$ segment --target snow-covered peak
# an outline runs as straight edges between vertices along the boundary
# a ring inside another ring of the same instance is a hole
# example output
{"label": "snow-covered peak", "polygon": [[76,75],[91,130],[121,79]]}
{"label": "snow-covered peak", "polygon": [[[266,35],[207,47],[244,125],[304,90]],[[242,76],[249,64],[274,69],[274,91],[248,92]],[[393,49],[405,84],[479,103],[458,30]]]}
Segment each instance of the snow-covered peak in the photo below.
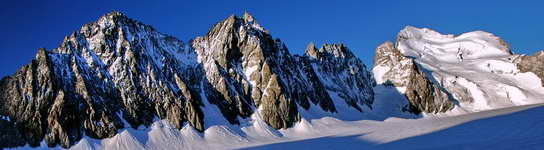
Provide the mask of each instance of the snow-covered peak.
{"label": "snow-covered peak", "polygon": [[238,16],[233,14],[226,19],[216,24],[208,33],[209,36],[212,31],[216,31],[220,30],[222,31],[234,29],[239,30],[239,31],[236,32],[242,32],[241,29],[244,32],[252,34],[268,34],[268,31],[258,23],[257,19],[250,14],[250,13],[246,11],[242,16]]}
{"label": "snow-covered peak", "polygon": [[113,10],[115,11],[112,11],[102,16],[103,17],[124,17],[126,18],[127,16],[121,12],[117,11]]}
{"label": "snow-covered peak", "polygon": [[458,62],[469,59],[490,58],[512,55],[512,53],[508,44],[498,37],[490,33],[482,31],[477,31],[465,33],[457,36],[450,34],[443,34],[427,28],[419,28],[408,26],[399,32],[397,42],[399,50],[405,55],[417,58],[428,59],[433,61]]}
{"label": "snow-covered peak", "polygon": [[245,13],[244,11],[243,18],[247,24],[249,22],[254,22],[255,21],[253,16],[248,12],[246,11]]}
{"label": "snow-covered peak", "polygon": [[205,36],[196,38],[192,41],[192,45],[195,49],[198,55],[198,62],[217,61],[222,67],[226,67],[228,62],[233,60],[237,61],[242,56],[248,56],[243,58],[248,60],[249,56],[254,57],[260,61],[263,61],[264,55],[270,55],[272,54],[283,57],[288,53],[287,49],[279,39],[275,39],[261,26],[257,22],[253,16],[246,12],[242,17],[232,15],[220,22],[219,22],[212,27]]}
{"label": "snow-covered peak", "polygon": [[245,20],[244,21],[244,25],[250,27],[251,27],[262,32],[268,32],[268,31],[264,29],[250,13],[246,11],[241,19]]}
{"label": "snow-covered peak", "polygon": [[331,54],[336,57],[347,58],[353,57],[353,55],[351,51],[343,44],[324,44],[319,50],[320,53],[326,53]]}
{"label": "snow-covered peak", "polygon": [[[537,57],[523,57],[519,59],[519,55],[513,55],[507,43],[498,37],[490,33],[482,31],[474,31],[458,35],[444,34],[425,28],[419,28],[408,26],[399,32],[397,41],[395,48],[404,56],[415,63],[432,83],[439,86],[447,92],[458,102],[458,107],[452,112],[470,112],[528,104],[541,102],[542,93],[542,89],[538,81],[540,81],[538,76],[541,69],[526,64],[536,64],[539,62]],[[376,61],[379,65],[375,65],[374,72],[378,80],[385,75],[390,68],[398,68],[404,63],[394,63],[396,59],[385,59],[389,57],[380,57],[382,61]],[[387,44],[381,47],[391,47],[391,44]],[[522,63],[515,62],[520,60]],[[380,48],[377,54],[380,54]]]}
{"label": "snow-covered peak", "polygon": [[52,51],[58,53],[66,54],[74,52],[82,54],[88,62],[101,62],[105,65],[109,66],[119,57],[125,58],[132,57],[134,52],[142,58],[150,59],[158,68],[163,68],[164,64],[170,61],[177,61],[183,64],[191,64],[195,63],[190,58],[197,56],[190,47],[174,37],[158,32],[152,27],[130,18],[121,12],[114,11],[100,17],[97,21],[86,24],[79,30],[66,37],[60,47]]}
{"label": "snow-covered peak", "polygon": [[307,47],[305,51],[305,55],[310,57],[313,58],[319,59],[323,57],[327,57],[331,56],[337,58],[353,58],[354,56],[352,52],[350,51],[348,47],[341,43],[339,44],[323,44],[321,48],[317,49],[313,43],[310,43]]}
{"label": "snow-covered peak", "polygon": [[312,58],[317,58],[318,56],[318,51],[317,53],[318,49],[314,46],[316,45],[312,42],[313,43],[309,43],[306,48],[305,52],[305,56],[306,55]]}
{"label": "snow-covered peak", "polygon": [[398,35],[399,37],[408,38],[448,38],[452,38],[455,36],[450,34],[445,35],[431,29],[427,28],[419,28],[411,26],[406,26],[405,28],[400,31]]}
{"label": "snow-covered peak", "polygon": [[[112,12],[106,14],[100,17],[96,22],[92,23],[91,24],[95,24],[99,26],[102,29],[114,28],[120,26],[126,25],[129,22],[137,22],[129,18],[124,14],[120,12],[116,11],[112,11]],[[88,28],[90,24],[89,24],[87,24],[81,29]]]}
{"label": "snow-covered peak", "polygon": [[[223,38],[230,37],[234,35],[243,38],[247,36],[260,37],[269,36],[268,31],[263,28],[252,15],[247,12],[245,12],[243,16],[240,17],[235,15],[230,16],[224,20],[216,24],[210,29],[206,35],[209,38]],[[224,39],[222,39],[215,39],[219,41]]]}

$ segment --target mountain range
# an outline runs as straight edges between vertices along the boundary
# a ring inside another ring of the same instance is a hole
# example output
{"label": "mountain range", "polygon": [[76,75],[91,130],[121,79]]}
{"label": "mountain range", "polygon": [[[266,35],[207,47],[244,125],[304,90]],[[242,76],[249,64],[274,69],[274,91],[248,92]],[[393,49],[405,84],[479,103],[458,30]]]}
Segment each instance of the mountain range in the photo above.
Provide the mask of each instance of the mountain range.
{"label": "mountain range", "polygon": [[[369,68],[342,43],[324,44],[319,47],[310,42],[302,55],[292,54],[281,40],[274,37],[247,12],[242,16],[232,15],[211,27],[207,34],[185,42],[158,31],[152,27],[114,11],[103,16],[67,36],[59,47],[50,50],[39,49],[34,59],[11,76],[3,78],[0,85],[0,148],[11,148],[24,146],[37,147],[44,144],[50,147],[73,148],[97,139],[112,139],[130,130],[142,130],[153,128],[159,125],[180,131],[177,137],[211,132],[228,137],[233,136],[242,141],[259,136],[263,139],[285,136],[281,131],[303,128],[313,119],[332,118],[348,121],[363,120],[385,120],[390,117],[407,118],[423,118],[431,116],[452,116],[544,102],[544,50],[533,55],[514,54],[506,42],[493,34],[481,31],[477,31],[456,35],[442,34],[427,28],[406,27],[400,31],[395,42],[385,42],[377,47],[373,67]],[[117,140],[117,144],[113,143],[99,145],[103,148],[116,148],[122,140]],[[153,140],[140,144],[139,148],[152,149]],[[173,136],[174,132],[164,132],[156,136]]]}

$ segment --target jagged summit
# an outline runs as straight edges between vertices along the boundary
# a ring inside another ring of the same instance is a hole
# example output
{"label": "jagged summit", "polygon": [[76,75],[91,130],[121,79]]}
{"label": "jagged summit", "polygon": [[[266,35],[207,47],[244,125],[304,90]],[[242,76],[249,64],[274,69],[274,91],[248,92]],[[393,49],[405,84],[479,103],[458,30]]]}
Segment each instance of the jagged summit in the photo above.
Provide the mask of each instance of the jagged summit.
{"label": "jagged summit", "polygon": [[219,34],[217,33],[233,34],[237,34],[241,35],[246,34],[254,34],[257,36],[269,36],[269,35],[268,31],[263,28],[260,24],[258,24],[256,19],[251,15],[247,12],[246,11],[242,17],[238,16],[234,15],[234,14],[228,17],[224,20],[219,22],[212,27],[205,36],[213,36]]}
{"label": "jagged summit", "polygon": [[128,18],[125,14],[119,11],[114,10],[110,12],[105,14],[102,16],[101,16],[99,20],[103,18],[106,19],[110,18],[109,19],[116,17]]}
{"label": "jagged summit", "polygon": [[125,24],[128,22],[132,22],[136,23],[137,21],[130,18],[124,14],[118,11],[113,11],[111,12],[106,14],[100,17],[99,18],[96,22],[90,23],[93,24],[97,24],[101,26],[102,27],[111,27],[109,26],[115,27],[116,25],[120,25]]}
{"label": "jagged summit", "polygon": [[3,147],[20,146],[26,144],[37,146],[43,141],[52,147],[59,145],[66,148],[76,143],[84,136],[101,139],[115,136],[120,129],[131,128],[148,127],[158,120],[166,121],[174,128],[180,129],[187,125],[201,133],[212,125],[223,124],[250,124],[249,118],[260,123],[253,128],[267,128],[259,130],[269,130],[292,127],[304,117],[300,112],[310,109],[324,111],[319,115],[342,115],[346,112],[361,113],[370,109],[373,101],[372,81],[371,75],[359,59],[353,59],[350,50],[342,44],[327,44],[317,51],[322,59],[316,60],[301,56],[292,56],[281,40],[275,39],[256,22],[255,18],[246,12],[243,17],[231,16],[213,26],[205,36],[196,38],[188,44],[162,33],[119,12],[114,11],[101,17],[95,22],[84,25],[81,29],[66,37],[60,47],[47,51],[41,48],[32,62],[19,70],[15,75],[0,80],[0,117],[13,119],[7,120],[0,119],[0,132],[11,135],[9,139],[0,135],[0,141],[9,141]]}
{"label": "jagged summit", "polygon": [[[292,126],[294,122],[300,120],[297,105],[305,109],[310,108],[312,103],[329,112],[336,112],[335,103],[347,103],[345,102],[334,102],[324,88],[330,86],[331,90],[341,87],[346,89],[337,89],[350,105],[360,110],[360,107],[368,105],[372,94],[368,93],[371,86],[364,84],[362,78],[368,78],[366,70],[362,69],[357,74],[359,80],[352,83],[361,83],[352,91],[348,91],[346,85],[337,85],[348,79],[337,79],[338,82],[324,84],[326,78],[339,78],[328,76],[341,72],[348,71],[350,64],[360,69],[363,65],[358,63],[346,64],[347,61],[339,60],[337,65],[342,67],[336,67],[328,66],[327,62],[309,62],[305,58],[297,59],[291,55],[284,44],[279,39],[275,39],[267,32],[263,32],[262,27],[256,23],[252,16],[247,13],[242,18],[231,16],[225,20],[216,24],[206,36],[196,38],[192,44],[198,55],[199,60],[207,70],[215,70],[206,72],[206,79],[212,83],[211,87],[218,90],[221,95],[217,96],[219,100],[225,99],[228,103],[212,102],[229,111],[224,113],[231,123],[239,122],[236,116],[245,117],[252,113],[251,107],[259,108],[256,113],[260,113],[265,121],[275,128],[284,128]],[[358,98],[350,98],[344,95],[357,90],[365,90],[365,93],[357,93]],[[320,82],[319,70],[329,74],[320,77],[324,79]],[[328,55],[332,56],[330,60],[341,59],[334,57],[332,53],[324,53],[323,56]],[[319,63],[318,68],[311,68],[309,63]],[[239,105],[239,108],[227,108],[233,104]],[[222,75],[221,72],[228,72],[228,75]],[[327,46],[325,51],[334,47]],[[339,45],[333,48],[345,48]],[[348,49],[342,49],[343,53]],[[271,95],[266,93],[275,93]]]}
{"label": "jagged summit", "polygon": [[[190,124],[198,130],[203,130],[202,114],[199,107],[200,100],[193,90],[188,88],[189,80],[195,75],[184,72],[188,70],[197,70],[192,68],[196,58],[195,53],[186,49],[183,43],[169,36],[157,32],[148,26],[138,22],[118,13],[114,12],[100,18],[96,22],[84,25],[81,30],[73,33],[57,48],[48,52],[43,49],[38,52],[36,59],[32,63],[21,69],[14,75],[2,81],[3,91],[0,91],[0,113],[11,118],[18,118],[5,128],[19,128],[24,135],[23,139],[14,139],[35,146],[44,139],[51,147],[59,144],[65,148],[77,142],[84,135],[95,138],[105,138],[114,136],[118,129],[129,127],[148,126],[157,118],[167,119],[174,126],[179,128],[186,123]],[[18,108],[29,108],[23,111]]]}
{"label": "jagged summit", "polygon": [[246,11],[242,16],[238,16],[234,14],[231,15],[224,20],[216,24],[208,33],[208,36],[212,30],[213,31],[219,30],[215,28],[225,28],[221,30],[225,30],[231,28],[238,29],[243,28],[251,31],[256,33],[253,34],[270,34],[268,33],[269,31],[265,29],[264,29],[250,13]]}
{"label": "jagged summit", "polygon": [[319,50],[320,53],[324,53],[327,55],[332,55],[336,57],[347,58],[349,58],[354,57],[353,53],[342,43],[340,44],[324,44]]}
{"label": "jagged summit", "polygon": [[318,50],[313,42],[312,42],[308,44],[305,50],[305,53],[304,54],[310,57],[314,58],[318,58]]}
{"label": "jagged summit", "polygon": [[256,23],[256,21],[252,15],[247,11],[245,11],[243,15],[244,22],[245,22],[246,24],[253,23],[251,22]]}
{"label": "jagged summit", "polygon": [[314,43],[309,43],[305,51],[304,55],[314,58],[319,59],[323,57],[329,57],[346,58],[350,58],[354,57],[353,53],[342,43],[336,44],[329,44],[327,43],[322,45],[322,47],[318,49],[316,48]]}
{"label": "jagged summit", "polygon": [[420,112],[428,114],[470,111],[531,103],[544,93],[534,92],[542,89],[541,84],[534,83],[542,73],[542,52],[531,56],[508,55],[507,47],[501,40],[487,33],[473,32],[458,36],[442,35],[432,30],[409,27],[400,32],[396,43],[386,42],[377,48],[373,75],[345,44],[323,44],[319,49],[311,42],[302,56],[290,54],[286,45],[259,25],[253,16],[246,12],[240,17],[233,15],[212,26],[206,34],[187,43],[157,31],[151,27],[132,19],[118,12],[111,12],[66,37],[59,47],[48,51],[44,49],[38,50],[35,59],[20,69],[13,75],[0,80],[0,144],[0,148],[28,145],[35,146],[45,143],[50,147],[60,146],[66,148],[78,143],[89,144],[89,138],[102,139],[107,138],[116,139],[102,143],[104,147],[124,145],[115,141],[142,141],[132,133],[136,133],[149,136],[141,148],[154,149],[149,144],[164,142],[163,138],[180,137],[173,147],[188,143],[201,146],[194,141],[215,142],[226,137],[237,142],[251,142],[253,137],[269,139],[280,139],[290,133],[297,135],[314,132],[307,129],[316,118],[327,122],[318,126],[328,127],[342,120],[380,119],[407,116]]}
{"label": "jagged summit", "polygon": [[[223,68],[229,68],[226,63],[228,60],[237,59],[243,55],[255,54],[257,56],[261,57],[266,54],[271,53],[275,53],[288,54],[287,49],[279,39],[275,39],[263,28],[257,24],[253,17],[246,12],[242,18],[234,15],[229,16],[228,18],[214,25],[205,36],[196,38],[192,43],[200,54],[199,60],[212,60],[205,57],[213,57]],[[247,45],[253,45],[250,47],[245,47],[236,43]],[[253,22],[248,22],[250,20]]]}

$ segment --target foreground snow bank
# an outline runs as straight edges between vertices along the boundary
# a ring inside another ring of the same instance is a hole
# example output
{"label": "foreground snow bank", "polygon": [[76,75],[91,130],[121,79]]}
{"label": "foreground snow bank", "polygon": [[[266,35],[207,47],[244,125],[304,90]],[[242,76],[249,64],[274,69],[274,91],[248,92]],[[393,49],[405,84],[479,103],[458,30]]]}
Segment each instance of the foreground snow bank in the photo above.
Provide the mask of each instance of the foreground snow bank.
{"label": "foreground snow bank", "polygon": [[[180,130],[173,129],[166,121],[158,121],[149,128],[136,130],[127,129],[111,139],[97,140],[85,138],[71,149],[281,149],[350,149],[355,147],[359,149],[401,149],[405,150],[414,149],[506,149],[540,149],[544,148],[544,121],[544,117],[536,117],[544,115],[544,104],[537,104],[512,107],[448,117],[428,117],[417,119],[404,119],[391,117],[383,121],[362,120],[358,121],[343,121],[328,117],[317,119],[300,121],[295,127],[285,130],[269,130],[265,136],[259,135],[268,128],[260,128],[258,123],[242,128],[243,131],[236,131],[227,126],[212,126],[203,133],[199,133],[188,126]],[[28,146],[20,149],[28,149]],[[42,148],[46,148],[45,143]]]}
{"label": "foreground snow bank", "polygon": [[[351,149],[355,147],[359,149],[401,149],[440,148],[450,145],[454,148],[462,147],[466,145],[475,146],[475,148],[490,148],[494,149],[518,147],[526,149],[535,148],[541,148],[544,143],[544,129],[540,128],[544,123],[544,113],[544,104],[518,106],[458,115],[446,114],[418,116],[401,111],[407,102],[397,88],[380,85],[374,89],[377,99],[383,99],[374,103],[373,111],[364,113],[356,112],[347,112],[332,114],[316,109],[301,111],[302,121],[296,123],[294,127],[282,130],[275,130],[261,120],[259,108],[250,118],[242,119],[241,125],[230,125],[226,120],[221,119],[219,110],[215,107],[206,107],[204,110],[207,115],[207,122],[206,129],[202,134],[187,124],[182,130],[176,129],[165,120],[158,120],[148,128],[142,126],[138,129],[125,128],[117,135],[108,139],[99,140],[85,137],[70,149],[128,149],[132,150],[143,149],[281,149]],[[39,149],[50,149],[43,142]],[[28,146],[16,149],[31,149]],[[208,106],[215,106],[208,103],[204,104]],[[503,145],[510,141],[511,145]]]}

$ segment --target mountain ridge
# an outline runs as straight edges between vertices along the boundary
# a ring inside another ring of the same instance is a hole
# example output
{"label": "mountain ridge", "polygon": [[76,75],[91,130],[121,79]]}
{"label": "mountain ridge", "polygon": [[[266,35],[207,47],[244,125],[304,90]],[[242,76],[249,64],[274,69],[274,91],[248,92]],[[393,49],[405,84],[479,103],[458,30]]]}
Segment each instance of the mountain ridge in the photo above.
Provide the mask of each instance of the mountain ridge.
{"label": "mountain ridge", "polygon": [[[293,55],[281,40],[272,36],[252,15],[246,12],[241,16],[232,15],[212,26],[206,35],[184,42],[154,29],[117,11],[101,16],[96,22],[86,24],[78,31],[66,36],[59,47],[51,50],[39,49],[35,59],[12,75],[0,80],[0,139],[0,148],[23,146],[27,144],[34,147],[44,143],[48,146],[68,148],[87,137],[98,139],[113,138],[125,129],[151,128],[159,122],[191,134],[193,130],[199,133],[204,133],[211,128],[218,131],[217,126],[231,126],[238,129],[225,129],[227,134],[236,131],[242,134],[250,129],[264,136],[282,136],[277,130],[286,130],[301,125],[306,125],[311,118],[347,116],[359,119],[385,113],[401,114],[405,116],[422,115],[451,115],[542,102],[534,98],[543,95],[542,84],[522,83],[531,80],[542,79],[542,52],[531,56],[513,54],[505,41],[490,33],[480,31],[457,35],[444,35],[427,28],[421,29],[409,26],[399,32],[395,43],[387,42],[377,47],[374,67],[370,69],[343,44],[324,44],[318,48],[310,42],[302,55]],[[495,78],[485,79],[474,74],[482,74]],[[391,96],[384,99],[383,91]],[[501,88],[492,87],[489,83],[496,85]]]}
{"label": "mountain ridge", "polygon": [[[0,113],[10,120],[2,120],[9,131],[19,131],[15,135],[23,134],[22,138],[10,138],[6,135],[2,140],[10,141],[0,147],[22,146],[24,142],[36,147],[43,140],[51,147],[58,145],[67,148],[86,136],[99,139],[113,137],[121,129],[129,127],[149,126],[158,119],[168,120],[175,128],[181,128],[187,123],[202,133],[206,127],[204,109],[212,109],[204,105],[203,99],[218,107],[221,113],[230,124],[240,124],[240,120],[248,117],[256,111],[260,113],[265,123],[277,129],[291,127],[296,122],[300,121],[298,106],[307,109],[314,104],[331,113],[336,113],[336,108],[326,88],[337,91],[350,106],[362,112],[361,106],[368,106],[373,99],[372,85],[366,80],[371,80],[365,65],[358,58],[354,61],[342,58],[327,57],[327,61],[341,59],[339,66],[333,67],[318,60],[310,60],[305,56],[291,55],[284,44],[278,39],[274,39],[247,11],[243,17],[231,16],[213,26],[205,37],[198,37],[186,44],[168,35],[160,33],[150,26],[131,19],[119,12],[115,11],[101,17],[95,22],[84,25],[81,29],[66,37],[60,47],[47,51],[41,48],[32,64],[19,70],[16,75],[2,79],[1,106]],[[342,72],[356,76],[331,77],[319,76],[316,71]],[[346,47],[326,46],[320,50],[338,49],[345,51]],[[350,98],[346,94],[355,92],[351,88],[365,93],[356,93],[357,99]],[[332,81],[326,84],[322,81]],[[348,81],[353,84],[343,84]]]}

